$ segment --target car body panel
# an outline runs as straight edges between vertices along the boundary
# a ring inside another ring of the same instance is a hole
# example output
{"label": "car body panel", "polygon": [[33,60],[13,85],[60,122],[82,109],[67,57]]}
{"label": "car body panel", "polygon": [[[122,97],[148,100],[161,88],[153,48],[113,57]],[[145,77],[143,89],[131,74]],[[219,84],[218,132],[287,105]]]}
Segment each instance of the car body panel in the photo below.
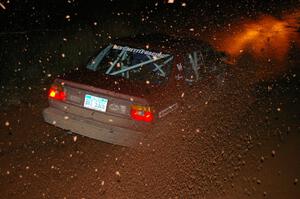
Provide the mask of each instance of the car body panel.
{"label": "car body panel", "polygon": [[78,134],[92,138],[98,140],[118,145],[127,146],[137,146],[142,139],[144,135],[139,131],[132,130],[129,128],[124,128],[97,121],[92,118],[88,117],[80,116],[77,114],[73,114],[64,112],[59,109],[54,108],[50,106],[43,111],[43,115],[45,122],[54,125],[63,129],[69,130]]}

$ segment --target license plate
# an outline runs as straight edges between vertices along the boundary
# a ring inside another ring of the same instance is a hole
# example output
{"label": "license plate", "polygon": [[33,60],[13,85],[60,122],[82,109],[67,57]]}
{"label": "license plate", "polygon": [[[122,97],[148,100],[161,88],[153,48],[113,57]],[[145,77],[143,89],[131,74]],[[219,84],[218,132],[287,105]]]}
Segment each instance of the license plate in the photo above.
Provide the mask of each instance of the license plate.
{"label": "license plate", "polygon": [[84,106],[84,107],[95,110],[103,112],[106,112],[107,105],[108,103],[108,99],[103,98],[90,95],[85,95]]}

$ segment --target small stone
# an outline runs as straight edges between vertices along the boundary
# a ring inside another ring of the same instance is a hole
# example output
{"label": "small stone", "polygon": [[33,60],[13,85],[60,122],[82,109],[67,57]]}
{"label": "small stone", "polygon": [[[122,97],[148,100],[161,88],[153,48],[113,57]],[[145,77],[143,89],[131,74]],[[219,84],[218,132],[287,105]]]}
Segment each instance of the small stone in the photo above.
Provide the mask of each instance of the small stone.
{"label": "small stone", "polygon": [[5,123],[6,128],[7,127],[11,124],[7,121]]}
{"label": "small stone", "polygon": [[78,141],[77,140],[77,136],[74,136],[73,139],[74,142]]}
{"label": "small stone", "polygon": [[188,187],[190,190],[193,189],[193,185],[192,184],[188,184]]}
{"label": "small stone", "polygon": [[268,86],[268,91],[270,92],[272,90],[272,86]]}
{"label": "small stone", "polygon": [[120,173],[121,172],[117,171],[114,173],[119,177],[120,177]]}
{"label": "small stone", "polygon": [[266,197],[267,196],[267,192],[263,192],[263,196]]}
{"label": "small stone", "polygon": [[295,177],[294,184],[295,186],[298,182],[298,179],[296,178]]}
{"label": "small stone", "polygon": [[275,150],[272,150],[272,156],[274,157],[276,153]]}

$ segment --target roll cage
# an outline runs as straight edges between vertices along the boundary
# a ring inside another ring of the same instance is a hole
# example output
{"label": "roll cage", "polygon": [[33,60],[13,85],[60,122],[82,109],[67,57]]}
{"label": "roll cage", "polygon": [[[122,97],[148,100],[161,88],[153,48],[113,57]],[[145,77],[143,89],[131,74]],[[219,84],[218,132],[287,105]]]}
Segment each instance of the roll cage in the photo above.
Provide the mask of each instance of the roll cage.
{"label": "roll cage", "polygon": [[173,56],[169,54],[158,53],[150,51],[143,49],[132,48],[127,46],[119,46],[115,44],[110,44],[106,47],[95,57],[88,63],[87,68],[94,71],[102,70],[106,75],[110,75],[114,76],[118,75],[129,79],[133,73],[137,73],[145,69],[148,71],[161,77],[166,77],[170,69],[166,66],[173,60]]}

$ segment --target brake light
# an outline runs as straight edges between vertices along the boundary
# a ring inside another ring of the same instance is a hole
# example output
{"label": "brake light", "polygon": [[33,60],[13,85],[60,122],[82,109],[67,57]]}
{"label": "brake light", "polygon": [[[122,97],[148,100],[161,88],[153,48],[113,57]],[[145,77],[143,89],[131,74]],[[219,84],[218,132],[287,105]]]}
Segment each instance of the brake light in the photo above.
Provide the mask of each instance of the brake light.
{"label": "brake light", "polygon": [[66,96],[66,94],[62,86],[63,85],[58,84],[54,84],[50,87],[48,97],[53,99],[60,100],[65,100]]}
{"label": "brake light", "polygon": [[151,111],[150,107],[147,106],[133,105],[131,107],[131,116],[134,120],[141,121],[149,122],[153,121],[154,116],[153,115],[152,111]]}

